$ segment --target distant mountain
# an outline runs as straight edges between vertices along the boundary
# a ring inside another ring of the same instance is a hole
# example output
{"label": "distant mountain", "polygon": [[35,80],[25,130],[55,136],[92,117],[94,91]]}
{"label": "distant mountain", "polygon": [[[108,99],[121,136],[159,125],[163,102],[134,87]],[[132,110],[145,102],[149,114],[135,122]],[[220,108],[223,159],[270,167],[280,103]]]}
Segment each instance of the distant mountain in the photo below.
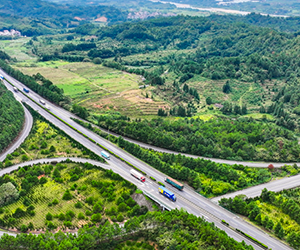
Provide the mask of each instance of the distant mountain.
{"label": "distant mountain", "polygon": [[93,20],[100,17],[105,17],[109,23],[114,23],[126,20],[128,13],[111,6],[97,5],[99,6],[91,6],[87,5],[85,6],[65,5],[48,2],[44,1],[36,0],[17,0],[19,1],[11,0],[0,0],[0,13],[16,16],[36,18],[54,18],[58,21],[65,23],[65,25],[69,25],[69,21],[78,21]]}

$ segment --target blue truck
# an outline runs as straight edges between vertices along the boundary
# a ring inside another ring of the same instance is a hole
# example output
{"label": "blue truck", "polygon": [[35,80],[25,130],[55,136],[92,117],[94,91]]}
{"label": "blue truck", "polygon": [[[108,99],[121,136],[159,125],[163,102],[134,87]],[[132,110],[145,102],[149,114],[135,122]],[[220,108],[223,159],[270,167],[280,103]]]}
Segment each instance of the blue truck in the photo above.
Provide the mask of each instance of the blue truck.
{"label": "blue truck", "polygon": [[0,74],[0,79],[3,80],[5,79],[3,75]]}
{"label": "blue truck", "polygon": [[29,90],[25,88],[23,88],[23,91],[27,93],[29,93]]}
{"label": "blue truck", "polygon": [[106,152],[105,151],[101,151],[101,156],[109,160],[110,159],[110,155]]}
{"label": "blue truck", "polygon": [[158,190],[160,194],[161,193],[162,194],[171,200],[175,202],[176,201],[176,197],[175,197],[174,193],[173,193],[164,187],[163,186],[159,186]]}

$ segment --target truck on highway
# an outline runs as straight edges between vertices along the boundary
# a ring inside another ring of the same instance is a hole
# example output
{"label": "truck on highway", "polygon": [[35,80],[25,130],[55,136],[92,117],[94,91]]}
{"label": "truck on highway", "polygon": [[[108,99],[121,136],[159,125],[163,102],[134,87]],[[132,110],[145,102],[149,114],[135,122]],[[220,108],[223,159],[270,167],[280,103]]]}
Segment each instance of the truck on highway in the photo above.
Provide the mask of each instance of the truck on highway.
{"label": "truck on highway", "polygon": [[101,156],[109,160],[110,159],[110,155],[106,152],[105,151],[101,151]]}
{"label": "truck on highway", "polygon": [[0,78],[1,80],[5,79],[3,75],[0,74]]}
{"label": "truck on highway", "polygon": [[146,178],[140,173],[136,171],[133,169],[131,169],[130,172],[131,175],[138,179],[142,182],[145,182]]}
{"label": "truck on highway", "polygon": [[18,89],[15,87],[13,87],[14,92],[18,92]]}
{"label": "truck on highway", "polygon": [[184,185],[172,178],[168,177],[166,177],[165,179],[165,183],[166,182],[172,185],[178,189],[181,190],[183,190],[184,186]]}
{"label": "truck on highway", "polygon": [[23,90],[25,93],[29,93],[29,90],[25,88],[23,88]]}
{"label": "truck on highway", "polygon": [[163,186],[159,186],[158,190],[160,194],[161,193],[162,194],[171,200],[175,202],[176,201],[176,197],[175,197],[174,193],[173,193],[164,187]]}

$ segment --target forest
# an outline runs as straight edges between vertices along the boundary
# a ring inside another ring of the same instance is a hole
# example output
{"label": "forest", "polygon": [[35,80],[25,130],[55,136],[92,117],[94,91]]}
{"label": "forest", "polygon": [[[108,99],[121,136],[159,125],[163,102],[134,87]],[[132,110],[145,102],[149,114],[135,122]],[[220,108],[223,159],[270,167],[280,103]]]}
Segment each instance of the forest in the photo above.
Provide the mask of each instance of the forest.
{"label": "forest", "polygon": [[211,223],[207,222],[203,219],[179,210],[174,210],[162,212],[149,212],[144,215],[127,220],[123,228],[116,223],[112,224],[108,221],[104,221],[98,226],[85,226],[79,229],[77,235],[60,232],[54,234],[49,232],[37,235],[29,234],[21,234],[16,237],[5,235],[0,238],[0,244],[4,249],[11,250],[18,249],[21,245],[23,249],[37,249],[52,250],[75,249],[82,250],[91,249],[120,249],[114,247],[125,241],[137,241],[150,242],[156,246],[156,249],[190,249],[213,250],[223,250],[227,249],[238,250],[249,250],[255,249],[251,246],[247,246],[244,242],[240,243],[227,236],[227,234],[219,229]]}
{"label": "forest", "polygon": [[179,152],[187,153],[202,156],[232,160],[276,161],[283,162],[299,161],[300,148],[295,134],[274,124],[266,122],[259,122],[249,118],[230,119],[221,117],[204,121],[198,118],[190,118],[171,120],[161,118],[149,120],[141,120],[139,119],[127,121],[131,119],[125,116],[109,115],[100,115],[95,117],[99,126],[126,137],[132,138],[145,143]]}
{"label": "forest", "polygon": [[0,80],[0,126],[1,130],[0,137],[0,152],[2,152],[16,137],[22,129],[25,117],[24,110],[21,104],[15,99],[13,95],[2,83]]}
{"label": "forest", "polygon": [[278,192],[274,192],[264,189],[259,197],[253,198],[246,198],[242,196],[236,196],[234,199],[230,198],[224,198],[220,200],[219,204],[233,212],[247,216],[252,221],[269,232],[276,235],[279,238],[288,242],[294,249],[300,249],[300,236],[299,232],[300,226],[299,214],[300,210],[300,205],[299,200],[300,188],[295,188],[297,189],[285,190]]}

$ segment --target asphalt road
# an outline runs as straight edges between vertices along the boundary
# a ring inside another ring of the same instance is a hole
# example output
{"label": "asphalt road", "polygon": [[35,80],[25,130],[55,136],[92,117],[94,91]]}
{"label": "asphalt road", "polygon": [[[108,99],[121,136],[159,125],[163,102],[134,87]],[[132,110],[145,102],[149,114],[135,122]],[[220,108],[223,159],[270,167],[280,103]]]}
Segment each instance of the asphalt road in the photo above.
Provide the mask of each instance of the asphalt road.
{"label": "asphalt road", "polygon": [[253,198],[261,195],[261,191],[265,188],[269,190],[270,191],[278,192],[287,189],[295,188],[300,186],[300,175],[296,175],[296,176],[289,177],[278,180],[273,181],[268,183],[255,186],[246,189],[231,193],[216,197],[210,200],[217,202],[223,198],[234,198],[235,196],[243,194],[250,198]]}
{"label": "asphalt road", "polygon": [[[250,235],[274,250],[290,249],[289,247],[277,240],[271,237],[257,228],[244,221],[234,214],[222,208],[211,201],[200,195],[193,190],[187,187],[182,192],[167,184],[167,188],[174,192],[177,197],[177,201],[175,203],[171,202],[162,196],[158,196],[159,199],[173,208],[184,208],[187,212],[192,213],[198,216],[203,216],[207,221],[216,223],[214,224],[223,230],[231,237],[239,241],[244,240],[247,244],[251,244],[256,249],[262,249],[233,230],[223,225],[220,221],[223,219],[232,226]],[[165,175],[119,148],[115,145],[84,128],[70,119],[70,116],[74,117],[75,116],[59,107],[50,104],[50,111],[83,133],[125,160],[138,167],[149,175],[153,177],[158,181],[163,182]],[[63,130],[73,138],[92,151],[99,155],[102,149],[95,144],[60,121],[50,114],[48,112],[19,92],[17,95],[21,97],[26,103],[36,110],[49,121]],[[128,165],[116,158],[111,156],[110,164],[114,165],[120,172],[125,179],[130,169]],[[148,177],[146,191],[157,195],[157,190],[158,184],[151,182]],[[6,73],[2,71],[2,74],[21,90],[25,86],[9,76]],[[38,102],[42,98],[30,91],[29,96]],[[223,162],[223,160],[218,161]]]}
{"label": "asphalt road", "polygon": [[1,152],[0,157],[0,162],[3,162],[8,154],[10,154],[13,152],[22,144],[29,134],[31,130],[33,122],[33,119],[29,111],[24,107],[25,115],[25,120],[22,131],[19,134],[17,138],[12,144],[8,146],[8,148]]}

